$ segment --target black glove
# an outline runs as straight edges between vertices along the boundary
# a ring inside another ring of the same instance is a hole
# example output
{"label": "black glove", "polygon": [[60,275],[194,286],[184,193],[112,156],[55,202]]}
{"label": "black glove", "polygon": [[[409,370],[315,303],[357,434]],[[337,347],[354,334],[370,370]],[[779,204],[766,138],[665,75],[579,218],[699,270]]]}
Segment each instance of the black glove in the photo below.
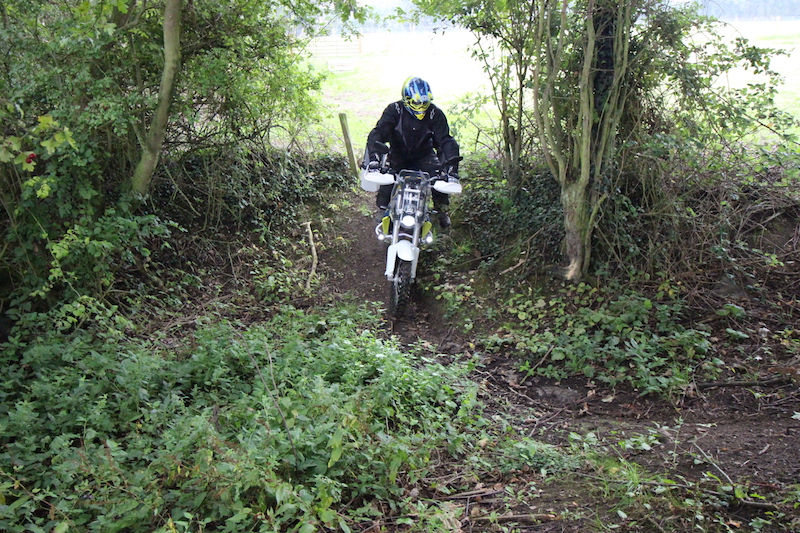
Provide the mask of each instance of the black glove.
{"label": "black glove", "polygon": [[380,158],[378,154],[376,153],[371,153],[370,155],[370,159],[368,165],[368,169],[379,169],[380,167]]}
{"label": "black glove", "polygon": [[362,161],[361,168],[376,169],[380,168],[380,159],[379,154],[375,153],[376,152],[371,152],[366,156],[364,161]]}
{"label": "black glove", "polygon": [[458,183],[459,179],[459,175],[458,175],[456,167],[452,166],[449,166],[444,169],[443,176],[446,181]]}

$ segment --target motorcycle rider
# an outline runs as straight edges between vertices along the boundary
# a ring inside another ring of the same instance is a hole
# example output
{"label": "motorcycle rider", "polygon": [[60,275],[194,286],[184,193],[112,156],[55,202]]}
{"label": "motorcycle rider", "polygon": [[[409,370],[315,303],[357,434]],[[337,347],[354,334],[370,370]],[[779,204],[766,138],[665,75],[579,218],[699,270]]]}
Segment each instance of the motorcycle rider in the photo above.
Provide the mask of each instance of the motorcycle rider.
{"label": "motorcycle rider", "polygon": [[[441,161],[446,161],[459,156],[459,146],[450,133],[448,122],[443,111],[432,103],[433,97],[429,84],[418,77],[409,77],[403,84],[401,92],[401,100],[388,105],[367,138],[367,151],[370,168],[377,168],[380,155],[374,148],[375,141],[389,144],[390,150],[388,156],[390,168],[398,170],[403,169],[424,171],[433,176],[440,170]],[[451,223],[447,211],[449,196],[433,189],[432,193],[434,208],[438,213],[439,226],[446,229]],[[379,209],[386,210],[391,199],[392,185],[382,185],[377,193],[376,202]],[[457,163],[444,170],[453,179],[458,179]]]}

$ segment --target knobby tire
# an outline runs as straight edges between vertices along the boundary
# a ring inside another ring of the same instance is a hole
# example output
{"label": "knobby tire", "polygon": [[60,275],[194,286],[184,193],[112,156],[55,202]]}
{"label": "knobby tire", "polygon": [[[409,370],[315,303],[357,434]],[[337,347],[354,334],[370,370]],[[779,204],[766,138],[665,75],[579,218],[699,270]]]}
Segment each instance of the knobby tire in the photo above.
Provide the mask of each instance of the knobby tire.
{"label": "knobby tire", "polygon": [[412,283],[411,276],[412,263],[408,261],[398,260],[395,268],[394,279],[391,284],[390,291],[389,311],[391,315],[398,319],[404,315],[411,297],[411,287]]}

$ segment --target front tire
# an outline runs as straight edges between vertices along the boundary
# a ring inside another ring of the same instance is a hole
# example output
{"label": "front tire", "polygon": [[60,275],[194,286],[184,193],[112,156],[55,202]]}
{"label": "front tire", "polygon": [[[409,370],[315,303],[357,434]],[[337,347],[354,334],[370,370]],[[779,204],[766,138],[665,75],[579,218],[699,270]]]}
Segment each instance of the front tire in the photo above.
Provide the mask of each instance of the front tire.
{"label": "front tire", "polygon": [[395,268],[394,277],[390,289],[389,310],[390,314],[396,318],[400,318],[404,315],[409,302],[411,298],[411,289],[412,281],[411,277],[412,263],[408,261],[398,260]]}

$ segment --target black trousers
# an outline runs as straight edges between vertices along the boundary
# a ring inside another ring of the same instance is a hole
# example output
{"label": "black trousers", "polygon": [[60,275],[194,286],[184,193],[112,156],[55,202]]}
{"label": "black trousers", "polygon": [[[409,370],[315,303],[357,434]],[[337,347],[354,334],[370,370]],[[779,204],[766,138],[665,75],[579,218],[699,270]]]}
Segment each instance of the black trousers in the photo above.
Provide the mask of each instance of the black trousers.
{"label": "black trousers", "polygon": [[[392,160],[391,165],[393,169],[402,170],[417,170],[425,172],[433,177],[440,169],[441,164],[438,157],[433,153],[418,159],[400,160]],[[391,192],[394,185],[382,185],[376,195],[376,203],[379,209],[383,209],[387,208],[391,199]],[[432,189],[432,196],[435,209],[439,209],[444,206],[449,205],[449,195],[440,192]]]}

